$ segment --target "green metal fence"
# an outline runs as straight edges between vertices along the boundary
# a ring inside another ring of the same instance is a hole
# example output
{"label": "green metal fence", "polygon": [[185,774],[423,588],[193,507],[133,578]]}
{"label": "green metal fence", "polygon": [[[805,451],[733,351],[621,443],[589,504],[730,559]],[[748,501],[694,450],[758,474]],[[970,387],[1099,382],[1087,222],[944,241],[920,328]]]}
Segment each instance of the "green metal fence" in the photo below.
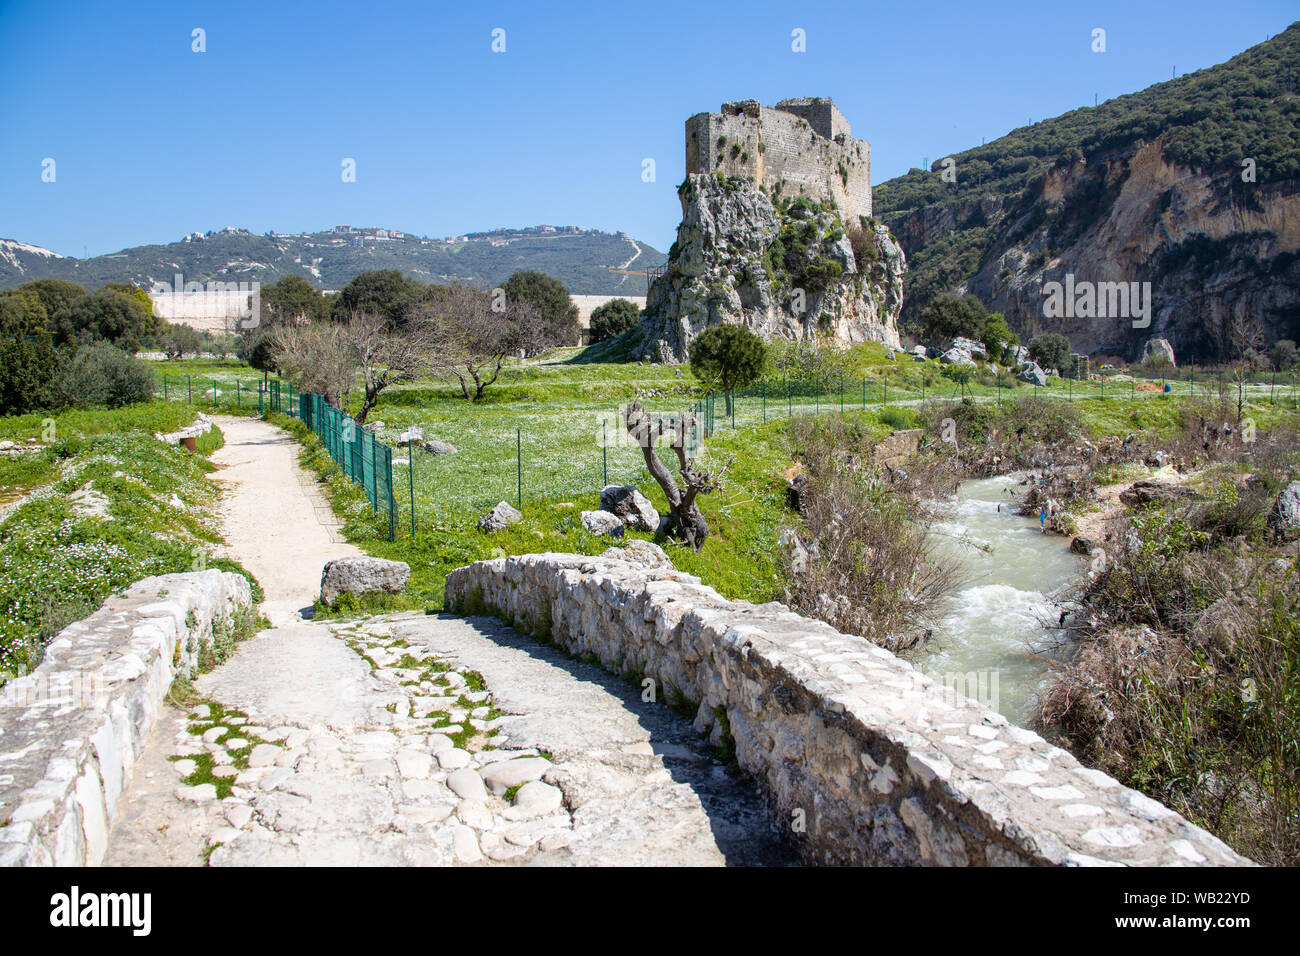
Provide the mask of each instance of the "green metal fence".
{"label": "green metal fence", "polygon": [[[393,490],[392,465],[392,449],[376,439],[373,433],[360,426],[349,416],[329,405],[321,394],[301,393],[298,397],[298,417],[312,429],[347,476],[362,486],[376,514],[387,514],[389,540],[394,540],[397,507]],[[276,389],[277,402],[280,395]]]}
{"label": "green metal fence", "polygon": [[256,409],[260,415],[273,410],[296,418],[299,413],[299,395],[290,383],[275,379],[242,379],[225,374],[209,376],[201,375],[160,373],[156,387],[156,394],[168,401],[181,401],[203,408],[218,408],[228,406],[240,409]]}

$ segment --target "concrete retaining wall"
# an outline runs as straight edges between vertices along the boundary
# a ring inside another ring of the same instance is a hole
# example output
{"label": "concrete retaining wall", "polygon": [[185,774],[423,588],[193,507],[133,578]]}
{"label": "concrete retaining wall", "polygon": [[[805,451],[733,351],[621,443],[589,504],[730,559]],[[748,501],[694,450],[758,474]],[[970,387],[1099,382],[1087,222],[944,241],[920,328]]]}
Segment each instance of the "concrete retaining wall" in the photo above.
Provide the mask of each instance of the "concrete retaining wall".
{"label": "concrete retaining wall", "polygon": [[147,578],[134,584],[122,597],[112,597],[93,615],[64,629],[47,648],[43,662],[32,674],[9,681],[0,691],[0,865],[97,865],[105,855],[109,830],[122,795],[175,675],[195,672],[201,655],[215,640],[230,640],[241,617],[253,607],[248,580],[234,573],[212,570]]}
{"label": "concrete retaining wall", "polygon": [[1108,777],[974,701],[955,695],[881,648],[775,605],[729,602],[696,578],[673,570],[656,550],[637,542],[638,551],[612,549],[600,557],[546,554],[479,562],[453,571],[446,582],[447,607],[462,613],[493,613],[578,655],[592,653],[615,673],[640,672],[653,680],[660,700],[678,695],[694,706],[696,727],[720,744],[731,738],[739,765],[764,786],[776,817],[810,862],[830,864],[924,865],[1242,865],[1250,862],[1169,809]]}

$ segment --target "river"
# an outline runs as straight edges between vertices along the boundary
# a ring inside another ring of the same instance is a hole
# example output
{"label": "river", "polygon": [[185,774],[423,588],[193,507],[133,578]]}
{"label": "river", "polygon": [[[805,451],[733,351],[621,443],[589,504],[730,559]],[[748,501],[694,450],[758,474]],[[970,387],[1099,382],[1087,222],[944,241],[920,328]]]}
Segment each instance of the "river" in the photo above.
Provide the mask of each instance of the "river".
{"label": "river", "polygon": [[1061,644],[1063,632],[1055,628],[1060,610],[1055,610],[1048,596],[1084,578],[1087,562],[1069,551],[1067,538],[1042,533],[1037,519],[1017,516],[1012,509],[1012,491],[1022,491],[1019,474],[963,482],[939,521],[932,526],[935,553],[958,568],[958,589],[943,602],[940,619],[927,646],[913,658],[921,670],[970,697],[980,700],[1022,726],[1028,724],[1037,711],[1036,695],[1045,680],[1053,648]]}

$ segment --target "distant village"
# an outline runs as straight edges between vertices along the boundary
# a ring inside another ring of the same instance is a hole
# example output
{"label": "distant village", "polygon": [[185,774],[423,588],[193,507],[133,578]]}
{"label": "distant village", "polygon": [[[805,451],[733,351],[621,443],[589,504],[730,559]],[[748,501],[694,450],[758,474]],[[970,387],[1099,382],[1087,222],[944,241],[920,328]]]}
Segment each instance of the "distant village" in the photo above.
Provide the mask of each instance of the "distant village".
{"label": "distant village", "polygon": [[[480,232],[436,238],[418,236],[398,230],[378,227],[356,227],[341,223],[322,233],[304,233],[288,234],[268,232],[264,236],[271,238],[311,240],[327,235],[326,245],[360,248],[369,242],[414,241],[424,245],[452,245],[473,242],[485,242],[493,246],[502,246],[526,238],[590,235],[607,235],[624,240],[631,239],[624,231],[609,232],[585,227],[541,225],[522,228],[503,228],[487,232]],[[205,233],[194,232],[184,236],[182,242],[188,243],[199,242],[212,237],[227,235],[252,235],[250,230],[234,227],[226,227],[219,230],[211,230]],[[306,245],[316,244],[308,241]]]}

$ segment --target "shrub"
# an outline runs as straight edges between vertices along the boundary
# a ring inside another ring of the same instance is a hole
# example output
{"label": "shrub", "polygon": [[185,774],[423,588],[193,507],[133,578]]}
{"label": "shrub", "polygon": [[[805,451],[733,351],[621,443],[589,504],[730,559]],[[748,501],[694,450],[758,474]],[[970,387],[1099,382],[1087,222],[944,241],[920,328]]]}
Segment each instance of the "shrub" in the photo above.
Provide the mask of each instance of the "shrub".
{"label": "shrub", "polygon": [[1063,375],[1068,371],[1071,353],[1070,341],[1064,336],[1056,333],[1044,333],[1033,338],[1028,347],[1030,357],[1044,369],[1055,369]]}
{"label": "shrub", "polygon": [[112,346],[98,345],[80,349],[72,361],[61,384],[66,404],[117,407],[151,400],[155,387],[155,378],[152,370],[147,363]]}
{"label": "shrub", "polygon": [[612,338],[632,327],[637,321],[640,315],[640,311],[636,304],[627,299],[617,298],[603,304],[592,311],[590,318],[590,331],[592,344]]}
{"label": "shrub", "polygon": [[732,324],[723,324],[708,328],[692,342],[690,354],[691,369],[700,380],[727,392],[727,410],[730,414],[731,391],[736,388],[742,388],[758,380],[766,363],[767,349],[763,340],[745,327]]}

